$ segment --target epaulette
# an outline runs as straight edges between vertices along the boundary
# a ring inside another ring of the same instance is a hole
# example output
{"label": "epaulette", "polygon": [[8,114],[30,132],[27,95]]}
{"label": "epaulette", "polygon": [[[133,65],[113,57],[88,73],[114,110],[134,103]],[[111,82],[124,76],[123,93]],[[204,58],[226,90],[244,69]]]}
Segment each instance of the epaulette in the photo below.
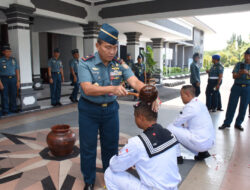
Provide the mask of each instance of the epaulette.
{"label": "epaulette", "polygon": [[82,57],[82,60],[85,61],[89,60],[95,57],[93,54],[85,57]]}
{"label": "epaulette", "polygon": [[113,60],[118,63],[121,64],[123,64],[122,60],[118,57],[114,57]]}

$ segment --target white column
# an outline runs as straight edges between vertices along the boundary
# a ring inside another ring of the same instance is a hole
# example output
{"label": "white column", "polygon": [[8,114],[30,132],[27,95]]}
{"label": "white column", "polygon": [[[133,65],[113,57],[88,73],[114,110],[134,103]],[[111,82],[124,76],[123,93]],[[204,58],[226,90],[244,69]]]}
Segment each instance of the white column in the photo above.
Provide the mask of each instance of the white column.
{"label": "white column", "polygon": [[182,70],[184,67],[184,45],[178,45],[178,53],[177,58],[178,56],[177,62],[177,66],[181,68]]}
{"label": "white column", "polygon": [[100,27],[97,22],[89,22],[88,24],[84,25],[83,24],[84,34],[84,39],[83,43],[84,47],[84,56],[90,55],[95,53],[97,51],[96,47],[97,37],[98,39],[99,27]]}
{"label": "white column", "polygon": [[40,56],[39,39],[39,33],[37,32],[31,32],[31,36],[32,44],[31,42],[32,48],[32,62],[33,80],[33,88],[36,90],[43,89],[42,84],[42,80],[40,74]]}
{"label": "white column", "polygon": [[33,84],[32,79],[32,75],[31,52],[31,42],[30,25],[30,21],[29,17],[32,15],[35,10],[34,8],[26,7],[16,4],[11,4],[9,10],[8,8],[6,12],[8,27],[9,43],[13,51],[13,57],[15,57],[20,67],[20,77],[21,87],[20,91],[21,105],[21,110],[26,110],[40,108],[37,104],[36,97],[32,87]]}
{"label": "white column", "polygon": [[136,63],[137,59],[137,58],[140,52],[139,51],[140,45],[140,41],[139,39],[141,35],[141,33],[137,32],[126,32],[128,33],[123,33],[126,35],[127,39],[127,53],[130,53],[132,58]]}
{"label": "white column", "polygon": [[163,67],[163,60],[164,50],[163,45],[164,39],[162,38],[152,38],[153,46],[154,59],[157,63],[157,68],[162,72],[158,73],[157,78],[158,76],[159,82],[157,83],[162,83],[162,79]]}

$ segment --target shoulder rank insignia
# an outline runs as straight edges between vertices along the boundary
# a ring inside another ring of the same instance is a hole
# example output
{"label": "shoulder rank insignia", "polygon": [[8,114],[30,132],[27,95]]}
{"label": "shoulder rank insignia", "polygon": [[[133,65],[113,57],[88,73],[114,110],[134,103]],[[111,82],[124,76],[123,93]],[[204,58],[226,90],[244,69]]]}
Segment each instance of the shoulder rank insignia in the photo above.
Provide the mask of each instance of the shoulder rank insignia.
{"label": "shoulder rank insignia", "polygon": [[83,62],[84,61],[86,61],[91,59],[94,58],[94,55],[88,55],[90,56],[82,57]]}
{"label": "shoulder rank insignia", "polygon": [[114,57],[113,60],[118,63],[121,64],[125,63],[118,57]]}

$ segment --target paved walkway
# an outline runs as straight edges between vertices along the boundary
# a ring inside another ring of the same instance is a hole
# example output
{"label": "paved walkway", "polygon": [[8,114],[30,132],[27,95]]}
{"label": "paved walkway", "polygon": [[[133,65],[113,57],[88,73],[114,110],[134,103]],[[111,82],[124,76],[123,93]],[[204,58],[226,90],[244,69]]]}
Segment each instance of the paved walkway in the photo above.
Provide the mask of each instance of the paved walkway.
{"label": "paved walkway", "polygon": [[[76,142],[74,153],[71,158],[64,158],[60,160],[55,160],[48,150],[46,144],[46,138],[51,126],[61,123],[69,124],[73,129],[76,134],[78,134],[78,116],[76,104],[70,104],[65,106],[5,118],[0,120],[0,189],[17,190],[41,190],[52,190],[56,189],[60,190],[81,189],[84,185],[80,171],[79,161],[79,141]],[[225,112],[211,113],[216,132],[216,144],[210,152],[213,156],[207,159],[203,162],[195,162],[191,153],[183,149],[182,151],[185,158],[184,164],[179,167],[182,179],[179,190],[220,190],[248,190],[250,186],[250,153],[249,149],[250,133],[249,128],[250,124],[250,120],[246,117],[243,125],[246,131],[242,132],[236,131],[232,127],[230,130],[220,131],[216,128],[223,123]],[[129,137],[137,134],[141,131],[136,128],[133,118],[133,106],[134,102],[120,100],[120,146],[124,145]],[[180,97],[177,97],[180,87],[176,87],[171,89],[177,98],[164,102],[159,113],[159,122],[164,126],[172,122],[183,106]],[[226,70],[223,85],[221,90],[223,106],[225,110],[232,82],[230,70]],[[100,158],[100,148],[98,148],[97,165],[97,174],[96,189],[102,189],[104,184]],[[200,99],[205,102],[205,91],[207,76],[202,76],[202,92]]]}

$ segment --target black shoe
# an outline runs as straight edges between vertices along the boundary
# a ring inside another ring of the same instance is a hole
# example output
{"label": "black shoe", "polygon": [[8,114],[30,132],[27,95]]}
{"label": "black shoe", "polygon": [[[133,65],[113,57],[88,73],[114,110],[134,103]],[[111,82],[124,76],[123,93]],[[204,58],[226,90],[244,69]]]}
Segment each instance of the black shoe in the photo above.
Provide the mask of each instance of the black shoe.
{"label": "black shoe", "polygon": [[195,160],[200,161],[201,161],[211,156],[208,151],[204,151],[206,152],[199,152],[197,156],[194,157]]}
{"label": "black shoe", "polygon": [[235,125],[235,129],[237,129],[241,131],[244,131],[244,128],[240,125]]}
{"label": "black shoe", "polygon": [[177,157],[177,163],[179,164],[183,164],[184,160],[182,156],[178,156],[180,157]]}
{"label": "black shoe", "polygon": [[216,112],[216,109],[212,109],[212,112]]}
{"label": "black shoe", "polygon": [[50,104],[55,107],[57,104]]}
{"label": "black shoe", "polygon": [[59,102],[55,105],[61,106],[63,105]]}
{"label": "black shoe", "polygon": [[224,110],[220,108],[221,109],[217,109],[217,111],[224,111]]}
{"label": "black shoe", "polygon": [[79,102],[76,98],[75,102]]}
{"label": "black shoe", "polygon": [[222,130],[224,130],[226,128],[230,128],[230,125],[229,125],[224,124],[217,129]]}
{"label": "black shoe", "polygon": [[19,113],[19,110],[11,110],[12,113]]}
{"label": "black shoe", "polygon": [[94,190],[94,184],[85,184],[84,190]]}
{"label": "black shoe", "polygon": [[68,98],[70,99],[72,103],[75,103],[75,100],[71,97]]}

